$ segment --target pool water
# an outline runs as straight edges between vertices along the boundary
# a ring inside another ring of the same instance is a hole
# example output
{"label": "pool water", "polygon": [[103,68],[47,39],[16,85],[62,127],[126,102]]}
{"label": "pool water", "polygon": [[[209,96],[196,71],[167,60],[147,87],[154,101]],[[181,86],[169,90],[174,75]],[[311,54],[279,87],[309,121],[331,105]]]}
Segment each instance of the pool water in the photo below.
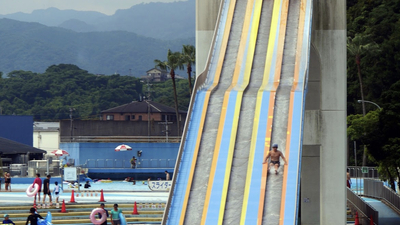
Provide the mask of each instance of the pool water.
{"label": "pool water", "polygon": [[[87,189],[84,188],[84,183],[81,183],[81,185],[80,190],[99,191],[102,189],[105,191],[107,190],[118,191],[151,191],[148,186],[147,182],[141,181],[136,181],[135,185],[134,186],[132,182],[120,181],[113,181],[109,183],[95,182],[90,182],[91,187]],[[11,184],[11,188],[15,190],[16,189],[21,189],[26,190],[29,185],[31,185],[31,183],[29,184]],[[63,189],[66,190],[78,190],[78,188],[74,188],[64,183],[63,185]],[[50,185],[50,190],[53,191],[54,187],[55,187],[54,182]]]}

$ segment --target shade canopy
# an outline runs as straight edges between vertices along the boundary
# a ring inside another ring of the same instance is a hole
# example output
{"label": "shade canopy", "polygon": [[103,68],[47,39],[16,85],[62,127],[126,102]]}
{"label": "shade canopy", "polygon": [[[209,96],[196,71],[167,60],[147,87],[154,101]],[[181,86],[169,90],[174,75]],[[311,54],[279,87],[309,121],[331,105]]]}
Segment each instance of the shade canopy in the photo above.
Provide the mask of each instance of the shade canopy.
{"label": "shade canopy", "polygon": [[2,152],[2,154],[18,154],[37,153],[46,153],[46,151],[27,145],[17,142],[4,138],[0,137],[0,152]]}
{"label": "shade canopy", "polygon": [[115,151],[128,151],[133,149],[129,146],[124,144],[123,144],[118,146],[115,148]]}

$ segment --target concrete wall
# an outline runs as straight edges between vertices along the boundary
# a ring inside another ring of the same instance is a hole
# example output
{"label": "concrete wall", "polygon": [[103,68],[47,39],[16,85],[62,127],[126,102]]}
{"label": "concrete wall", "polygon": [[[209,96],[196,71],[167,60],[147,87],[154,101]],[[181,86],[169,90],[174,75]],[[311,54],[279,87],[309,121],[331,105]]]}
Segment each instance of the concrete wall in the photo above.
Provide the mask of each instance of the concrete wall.
{"label": "concrete wall", "polygon": [[49,152],[53,150],[55,150],[59,148],[59,132],[57,131],[34,131],[33,134],[33,147],[35,147],[46,151]]}
{"label": "concrete wall", "polygon": [[[308,90],[306,101],[306,106],[303,147],[303,155],[301,181],[301,224],[313,225],[322,224],[346,224],[346,175],[346,85],[346,1],[342,0],[334,1],[314,1],[313,13],[312,44],[310,63]],[[319,171],[314,169],[319,167]]]}
{"label": "concrete wall", "polygon": [[[134,149],[130,151],[117,152],[113,150],[120,144],[112,143],[61,143],[59,147],[67,151],[71,154],[65,158],[75,160],[75,165],[81,165],[87,163],[88,167],[107,168],[130,168],[130,160],[134,155],[140,163],[136,166],[139,168],[174,168],[179,147],[179,143],[125,143]],[[137,151],[142,150],[141,158],[137,156]]]}
{"label": "concrete wall", "polygon": [[216,26],[216,22],[221,2],[221,0],[196,0],[196,71],[198,71],[195,75],[200,75],[204,70],[206,61],[208,56],[213,35],[214,35],[214,30]]}

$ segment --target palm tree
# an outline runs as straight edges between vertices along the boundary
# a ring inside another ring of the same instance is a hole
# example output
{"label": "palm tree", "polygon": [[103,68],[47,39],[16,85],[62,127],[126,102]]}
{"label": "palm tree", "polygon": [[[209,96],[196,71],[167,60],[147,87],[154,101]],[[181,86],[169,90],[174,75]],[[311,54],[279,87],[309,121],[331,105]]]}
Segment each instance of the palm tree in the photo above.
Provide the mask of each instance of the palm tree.
{"label": "palm tree", "polygon": [[182,53],[181,54],[183,63],[186,63],[188,77],[189,85],[189,89],[191,95],[192,93],[192,84],[191,80],[192,64],[195,63],[196,56],[195,53],[195,47],[192,45],[183,45]]}
{"label": "palm tree", "polygon": [[[361,71],[361,61],[362,57],[368,54],[375,53],[379,51],[379,47],[377,43],[373,42],[371,42],[369,36],[364,35],[360,34],[356,34],[354,38],[348,37],[347,42],[347,49],[350,56],[354,56],[355,58],[355,62],[357,67],[359,83],[360,83],[361,100],[363,113],[364,117],[366,113],[365,108],[364,95],[362,78]],[[367,151],[365,146],[364,144],[363,162],[363,166],[367,165],[366,164],[366,157]]]}
{"label": "palm tree", "polygon": [[172,52],[169,48],[167,56],[167,61],[162,61],[158,60],[158,59],[154,60],[155,66],[163,70],[170,70],[170,74],[173,84],[175,107],[177,122],[178,132],[178,136],[180,136],[180,124],[179,115],[178,102],[176,89],[175,76],[175,70],[178,69],[183,69],[183,66],[181,54],[178,52]]}

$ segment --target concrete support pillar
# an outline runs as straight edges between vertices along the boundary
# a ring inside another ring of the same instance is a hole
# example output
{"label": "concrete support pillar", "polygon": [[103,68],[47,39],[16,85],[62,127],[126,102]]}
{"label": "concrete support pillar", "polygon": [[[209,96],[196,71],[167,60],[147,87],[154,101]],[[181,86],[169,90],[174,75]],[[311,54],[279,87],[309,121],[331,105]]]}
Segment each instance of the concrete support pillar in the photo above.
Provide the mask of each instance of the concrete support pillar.
{"label": "concrete support pillar", "polygon": [[196,76],[203,72],[207,58],[210,48],[212,39],[216,25],[221,0],[196,0],[196,72],[197,70]]}
{"label": "concrete support pillar", "polygon": [[[304,161],[302,167],[301,189],[303,198],[307,196],[311,199],[319,199],[319,215],[315,215],[315,205],[302,203],[301,224],[320,224],[333,225],[346,223],[346,150],[346,97],[347,93],[346,80],[346,0],[337,0],[335,1],[314,1],[313,13],[312,42],[308,89],[306,101],[306,107],[303,142],[304,146]],[[314,182],[308,183],[317,172],[311,170],[316,165],[317,151],[314,147],[309,146],[319,146],[319,191],[311,191],[307,189],[315,189],[316,185]]]}

